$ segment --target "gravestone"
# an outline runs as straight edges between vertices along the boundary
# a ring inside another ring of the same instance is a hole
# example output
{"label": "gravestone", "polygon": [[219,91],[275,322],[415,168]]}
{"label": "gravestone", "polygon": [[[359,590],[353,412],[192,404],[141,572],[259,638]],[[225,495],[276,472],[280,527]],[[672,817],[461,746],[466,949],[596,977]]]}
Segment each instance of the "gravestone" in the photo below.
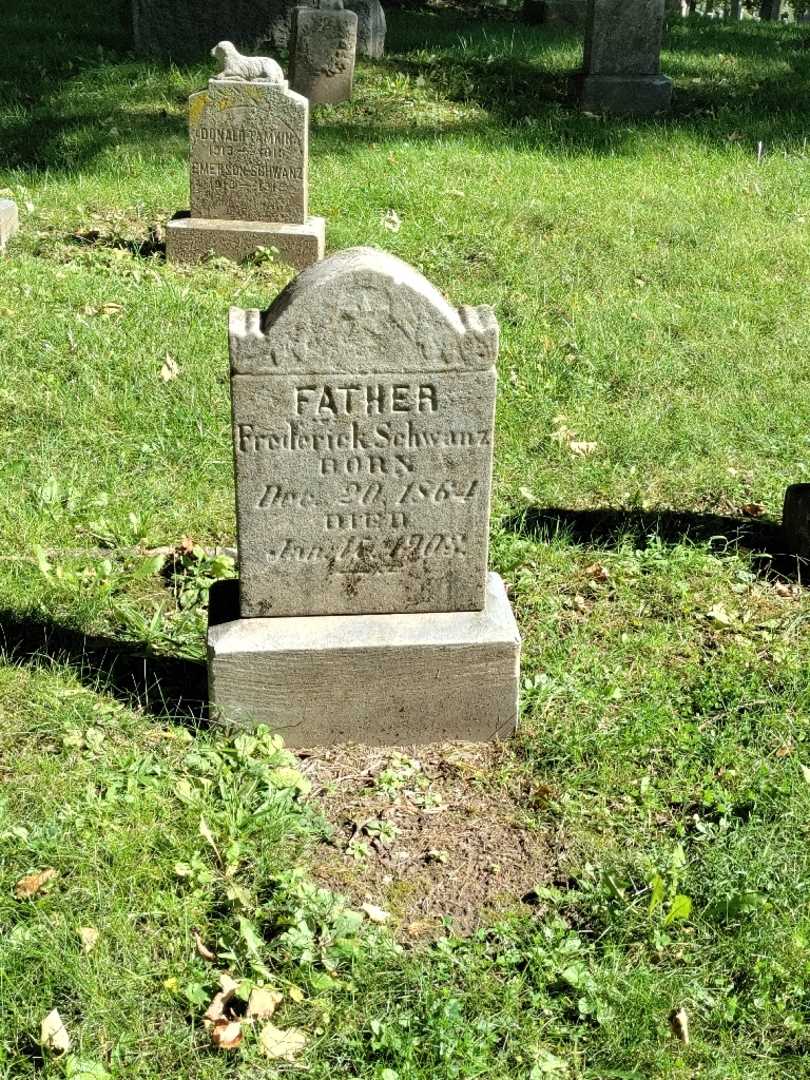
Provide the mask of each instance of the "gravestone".
{"label": "gravestone", "polygon": [[286,80],[257,79],[230,81],[224,78],[210,79],[207,90],[193,94],[189,101],[191,215],[175,217],[167,227],[167,258],[174,262],[194,262],[210,252],[239,261],[262,247],[275,247],[283,260],[300,270],[324,257],[325,220],[308,216],[308,100],[288,89]]}
{"label": "gravestone", "polygon": [[134,50],[140,55],[173,59],[179,62],[195,62],[205,59],[212,42],[225,38],[232,40],[243,52],[261,51],[267,47],[284,48],[287,44],[289,14],[294,0],[212,0],[132,0],[132,25]]}
{"label": "gravestone", "polygon": [[671,103],[672,81],[660,73],[660,57],[666,0],[589,0],[587,16],[583,70],[572,78],[572,91],[583,109],[588,111],[630,115],[648,115],[668,110]]}
{"label": "gravestone", "polygon": [[810,560],[810,484],[791,484],[786,490],[783,512],[783,529],[787,543],[787,547],[790,552],[805,560]]}
{"label": "gravestone", "polygon": [[268,724],[293,745],[340,743],[403,744],[451,739],[487,739],[511,733],[516,725],[520,639],[502,581],[486,571],[499,326],[490,308],[453,308],[424,277],[394,256],[366,247],[341,252],[300,274],[266,311],[232,309],[230,319],[231,380],[239,561],[238,598],[228,596],[228,582],[212,594],[208,642],[212,713],[225,722]]}
{"label": "gravestone", "polygon": [[344,5],[350,10],[356,13],[358,17],[357,36],[357,54],[374,59],[381,59],[384,54],[385,39],[387,26],[384,11],[379,0],[350,0]]}
{"label": "gravestone", "polygon": [[545,24],[565,26],[577,29],[585,28],[588,0],[525,0],[521,14],[524,21],[533,24]]}
{"label": "gravestone", "polygon": [[332,104],[351,99],[357,41],[357,14],[343,8],[342,0],[322,0],[317,7],[300,6],[294,9],[292,16],[292,30],[290,54],[290,84],[293,90],[307,98],[311,103]]}
{"label": "gravestone", "polygon": [[[134,50],[137,54],[185,62],[199,61],[205,58],[211,42],[225,38],[230,39],[243,51],[260,52],[267,48],[280,49],[289,48],[291,14],[299,0],[210,0],[132,0],[132,29]],[[358,54],[376,58],[383,57],[386,28],[385,15],[379,0],[354,0],[346,6],[358,14]]]}
{"label": "gravestone", "polygon": [[5,199],[0,199],[0,251],[4,250],[9,239],[18,232],[18,209],[16,204],[13,200]]}

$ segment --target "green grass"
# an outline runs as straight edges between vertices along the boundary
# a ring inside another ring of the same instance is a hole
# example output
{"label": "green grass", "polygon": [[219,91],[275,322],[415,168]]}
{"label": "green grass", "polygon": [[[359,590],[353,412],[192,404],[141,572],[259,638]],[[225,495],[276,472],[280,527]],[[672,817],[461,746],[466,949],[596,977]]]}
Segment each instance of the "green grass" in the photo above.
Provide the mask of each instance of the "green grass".
{"label": "green grass", "polygon": [[[807,102],[810,56],[802,28],[684,21],[669,27],[663,65],[678,87],[671,119],[639,122],[579,116],[564,103],[565,72],[578,64],[577,39],[507,21],[476,22],[451,12],[392,15],[387,60],[360,65],[353,103],[313,110],[310,205],[328,219],[330,249],[371,242],[415,263],[457,303],[493,303],[502,327],[492,561],[509,581],[524,636],[524,724],[488,788],[527,794],[521,823],[553,838],[560,865],[533,905],[490,915],[475,936],[404,948],[307,884],[322,824],[272,744],[236,743],[199,725],[206,587],[231,571],[226,557],[144,555],[186,537],[205,549],[234,543],[225,325],[228,305],[266,306],[290,274],[274,264],[171,269],[155,251],[156,230],[188,200],[184,102],[207,72],[141,63],[126,54],[122,4],[17,6],[0,20],[7,56],[0,81],[0,188],[20,202],[23,229],[0,264],[0,647],[0,1077],[81,1076],[77,1061],[95,1063],[117,1078],[276,1077],[251,1036],[231,1055],[212,1050],[201,1020],[217,974],[194,950],[193,927],[239,979],[272,982],[287,994],[277,1023],[307,1031],[307,1074],[393,1080],[574,1077],[776,1078],[810,1076],[810,634],[810,603],[782,549],[778,523],[783,488],[810,472]],[[56,1006],[76,1044],[67,1062],[40,1050],[38,1024]],[[59,872],[41,896],[17,900],[15,882],[47,866]],[[673,1039],[667,1017],[682,1006],[690,1016],[691,1044]],[[82,952],[79,927],[99,929],[95,950]],[[180,368],[176,379],[159,377],[168,353]],[[389,208],[402,218],[397,234],[382,225]],[[571,451],[572,440],[596,444],[584,457]],[[751,503],[765,508],[755,522],[741,513]]]}

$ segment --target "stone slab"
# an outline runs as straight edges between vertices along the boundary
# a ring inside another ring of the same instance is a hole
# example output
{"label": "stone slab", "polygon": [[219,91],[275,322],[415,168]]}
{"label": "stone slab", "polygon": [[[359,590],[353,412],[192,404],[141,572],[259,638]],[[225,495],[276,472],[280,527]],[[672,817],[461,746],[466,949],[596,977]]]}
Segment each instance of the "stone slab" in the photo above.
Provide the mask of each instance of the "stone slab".
{"label": "stone slab", "polygon": [[384,55],[385,38],[387,27],[384,11],[379,0],[347,0],[344,5],[347,9],[355,12],[358,16],[357,37],[357,54],[374,59],[381,59]]}
{"label": "stone slab", "polygon": [[17,233],[19,226],[19,222],[18,209],[16,204],[13,200],[5,199],[0,199],[0,252],[4,249],[9,239]]}
{"label": "stone slab", "polygon": [[658,75],[660,71],[660,57],[666,0],[589,0],[586,32],[583,71],[590,75]]}
{"label": "stone slab", "polygon": [[223,39],[232,40],[240,50],[247,53],[261,53],[268,47],[281,48],[287,45],[289,13],[295,0],[200,0],[132,0],[132,25],[134,50],[137,54],[172,59],[183,62],[205,61],[213,44]]}
{"label": "stone slab", "polygon": [[[292,17],[292,34],[289,76],[291,88],[314,104],[335,104],[351,99],[357,41],[358,16],[353,12],[340,7],[318,8],[301,6],[294,9]],[[341,0],[331,0],[337,5]]]}
{"label": "stone slab", "polygon": [[490,307],[454,309],[422,275],[393,255],[367,247],[337,253],[298,276],[265,312],[232,308],[230,326],[231,378],[242,616],[252,617],[478,610],[484,608],[499,326]]}
{"label": "stone slab", "polygon": [[588,8],[588,0],[525,0],[521,14],[523,21],[533,24],[554,25],[581,29],[585,27]]}
{"label": "stone slab", "polygon": [[571,93],[582,109],[590,112],[623,115],[645,116],[668,111],[671,105],[673,87],[672,82],[667,76],[594,76],[575,74],[571,81]]}
{"label": "stone slab", "polygon": [[803,559],[810,559],[810,484],[795,484],[789,486],[786,491],[783,512],[783,530],[789,551]]}
{"label": "stone slab", "polygon": [[282,222],[304,224],[308,217],[308,101],[288,88],[286,83],[257,80],[242,82],[211,79],[207,89],[191,95],[189,105],[191,212],[193,217],[215,220]]}
{"label": "stone slab", "polygon": [[281,260],[298,270],[302,270],[321,260],[325,249],[325,219],[311,216],[305,224],[272,223],[253,221],[221,221],[181,216],[168,223],[166,234],[166,253],[168,261],[176,263],[195,263],[212,251],[217,255],[239,262],[256,252],[259,247],[277,247]]}
{"label": "stone slab", "polygon": [[251,726],[264,724],[282,735],[288,746],[330,745],[349,742],[376,745],[404,745],[450,740],[484,741],[508,737],[516,729],[518,712],[520,636],[502,581],[496,574],[489,574],[484,611],[460,613],[238,619],[235,593],[224,596],[232,582],[218,583],[212,591],[208,637],[209,693],[213,720],[223,723]]}

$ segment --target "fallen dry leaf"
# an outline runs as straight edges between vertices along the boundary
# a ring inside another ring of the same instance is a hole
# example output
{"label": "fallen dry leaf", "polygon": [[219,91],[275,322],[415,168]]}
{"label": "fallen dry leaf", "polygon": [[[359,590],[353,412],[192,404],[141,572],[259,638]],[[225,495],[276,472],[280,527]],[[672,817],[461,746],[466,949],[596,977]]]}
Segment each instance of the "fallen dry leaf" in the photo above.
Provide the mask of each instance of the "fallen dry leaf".
{"label": "fallen dry leaf", "polygon": [[755,518],[762,516],[765,512],[765,505],[757,503],[749,503],[741,507],[741,511],[744,516]]}
{"label": "fallen dry leaf", "polygon": [[810,769],[807,765],[801,764],[801,771],[804,779],[807,784],[810,784]]}
{"label": "fallen dry leaf", "polygon": [[685,1009],[682,1007],[672,1012],[670,1016],[670,1027],[674,1036],[680,1040],[685,1045],[689,1045],[690,1041],[689,1026],[689,1020],[688,1015]]}
{"label": "fallen dry leaf", "polygon": [[68,1032],[57,1009],[53,1009],[41,1022],[41,1045],[46,1049],[59,1054],[67,1052],[71,1046],[71,1040]]}
{"label": "fallen dry leaf", "polygon": [[204,1020],[210,1023],[216,1023],[226,1018],[226,1009],[237,990],[239,985],[228,973],[223,973],[219,979],[220,991],[215,994],[204,1015]]}
{"label": "fallen dry leaf", "polygon": [[48,868],[26,876],[19,880],[15,886],[14,890],[16,898],[21,899],[31,898],[43,889],[46,884],[57,876],[57,871],[53,868]]}
{"label": "fallen dry leaf", "polygon": [[792,585],[782,582],[777,582],[774,586],[774,592],[777,597],[788,599],[798,599],[797,591]]}
{"label": "fallen dry leaf", "polygon": [[212,848],[219,862],[221,862],[220,855],[212,832],[204,818],[201,817],[199,827],[199,834]]}
{"label": "fallen dry leaf", "polygon": [[401,227],[401,219],[395,210],[389,208],[382,218],[382,225],[389,231],[395,233],[399,232]]}
{"label": "fallen dry leaf", "polygon": [[372,922],[379,924],[384,924],[390,917],[389,913],[376,905],[369,903],[365,903],[361,905],[361,909]]}
{"label": "fallen dry leaf", "polygon": [[563,423],[564,417],[556,417],[554,422],[560,424],[552,433],[550,437],[562,445],[568,444],[577,437],[576,432],[569,428]]}
{"label": "fallen dry leaf", "polygon": [[708,619],[722,626],[731,626],[733,621],[723,605],[718,603],[712,606],[706,614]]}
{"label": "fallen dry leaf", "polygon": [[597,442],[575,441],[568,442],[568,448],[574,455],[582,457],[589,456],[595,452],[597,448]]}
{"label": "fallen dry leaf", "polygon": [[231,1021],[222,1019],[215,1022],[211,1030],[211,1036],[214,1046],[223,1050],[229,1050],[237,1048],[240,1044],[243,1038],[241,1023],[238,1021]]}
{"label": "fallen dry leaf", "polygon": [[163,364],[160,370],[159,374],[162,381],[167,382],[177,378],[180,372],[177,362],[167,353]]}
{"label": "fallen dry leaf", "polygon": [[204,943],[198,930],[194,929],[192,932],[195,943],[195,949],[198,955],[203,959],[209,962],[214,962],[216,959],[216,954],[209,949]]}
{"label": "fallen dry leaf", "polygon": [[80,927],[78,932],[82,947],[85,954],[90,953],[95,947],[98,941],[99,935],[99,931],[92,927]]}
{"label": "fallen dry leaf", "polygon": [[283,994],[278,991],[265,988],[255,987],[251,990],[245,1015],[251,1019],[264,1020],[269,1019],[283,999]]}
{"label": "fallen dry leaf", "polygon": [[124,307],[120,303],[112,302],[106,302],[100,306],[99,312],[101,315],[108,316],[120,313],[124,311]]}
{"label": "fallen dry leaf", "polygon": [[284,1030],[276,1027],[272,1023],[268,1023],[261,1031],[259,1039],[262,1051],[266,1056],[272,1059],[293,1061],[306,1045],[308,1040],[306,1035],[303,1031],[293,1028]]}
{"label": "fallen dry leaf", "polygon": [[609,572],[606,567],[599,563],[593,563],[585,568],[584,573],[591,579],[596,581],[605,582],[609,580],[610,576]]}

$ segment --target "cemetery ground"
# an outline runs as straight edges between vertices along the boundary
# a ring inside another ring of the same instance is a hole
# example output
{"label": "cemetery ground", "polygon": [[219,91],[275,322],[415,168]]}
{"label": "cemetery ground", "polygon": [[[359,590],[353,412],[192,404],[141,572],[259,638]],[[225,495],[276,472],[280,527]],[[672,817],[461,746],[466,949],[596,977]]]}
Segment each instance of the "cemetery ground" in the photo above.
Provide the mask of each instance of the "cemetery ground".
{"label": "cemetery ground", "polygon": [[[0,477],[0,1074],[4,1077],[275,1077],[304,1066],[312,1078],[797,1077],[810,1075],[810,634],[810,600],[800,566],[786,558],[778,522],[783,488],[810,471],[807,98],[810,64],[807,30],[685,21],[668,28],[663,65],[678,87],[672,118],[641,123],[576,115],[563,101],[565,73],[579,62],[576,38],[503,19],[477,23],[456,12],[392,14],[386,60],[359,64],[354,101],[312,113],[311,211],[327,217],[329,250],[365,242],[387,248],[416,265],[456,303],[493,303],[502,327],[491,563],[507,579],[524,638],[521,729],[506,746],[284,752],[267,733],[237,736],[209,728],[203,716],[205,599],[211,580],[232,574],[233,512],[226,336],[227,306],[266,306],[290,275],[268,255],[242,267],[215,260],[193,271],[164,264],[162,224],[188,201],[184,103],[208,73],[134,61],[125,49],[122,6],[78,0],[4,12],[0,105],[1,189],[21,205],[21,232],[0,265]],[[254,983],[282,993],[264,1044],[265,1019],[244,1025],[240,1047],[215,1049],[202,1018],[225,970],[240,982],[236,1012]],[[40,1022],[56,1008],[73,1044],[62,1057],[40,1045]]]}

